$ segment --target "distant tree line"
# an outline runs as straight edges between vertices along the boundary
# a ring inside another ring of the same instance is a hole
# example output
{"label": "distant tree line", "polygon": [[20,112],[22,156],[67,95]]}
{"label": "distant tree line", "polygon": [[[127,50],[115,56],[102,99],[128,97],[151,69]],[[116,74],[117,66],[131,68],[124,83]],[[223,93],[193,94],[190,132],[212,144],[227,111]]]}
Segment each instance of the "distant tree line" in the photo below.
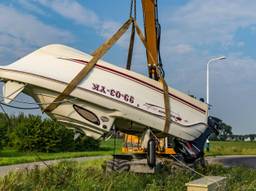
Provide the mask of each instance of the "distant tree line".
{"label": "distant tree line", "polygon": [[256,134],[238,135],[234,135],[232,131],[232,127],[229,125],[228,125],[222,121],[219,127],[218,126],[219,134],[217,135],[212,133],[209,139],[209,140],[218,141],[256,141]]}
{"label": "distant tree line", "polygon": [[80,135],[77,139],[74,139],[75,133],[72,129],[68,129],[59,123],[50,119],[43,119],[39,116],[27,115],[21,114],[18,116],[10,116],[8,121],[6,115],[0,112],[0,148],[6,147],[10,147],[22,151],[52,152],[71,151],[80,151],[97,150],[99,147],[99,141],[93,139],[84,135]]}
{"label": "distant tree line", "polygon": [[233,135],[235,134],[232,135],[226,138],[228,139],[225,140],[232,141],[256,141],[256,134],[252,134],[240,135]]}

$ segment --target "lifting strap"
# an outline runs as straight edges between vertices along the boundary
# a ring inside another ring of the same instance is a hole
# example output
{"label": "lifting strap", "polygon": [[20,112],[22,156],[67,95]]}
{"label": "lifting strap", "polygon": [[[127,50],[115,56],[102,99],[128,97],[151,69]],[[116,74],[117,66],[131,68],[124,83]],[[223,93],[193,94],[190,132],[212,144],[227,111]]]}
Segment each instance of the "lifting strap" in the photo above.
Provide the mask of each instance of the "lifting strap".
{"label": "lifting strap", "polygon": [[92,58],[88,63],[72,80],[66,87],[62,93],[58,95],[52,103],[48,105],[44,111],[45,112],[50,112],[52,111],[60,105],[61,104],[57,102],[59,102],[66,98],[66,97],[70,95],[70,94],[77,86],[89,73],[94,67],[98,60],[112,47],[128,29],[133,19],[131,18],[129,18],[119,29],[111,38],[106,41],[93,53],[93,57]]}
{"label": "lifting strap", "polygon": [[135,29],[134,20],[136,20],[136,0],[131,0],[130,5],[130,18],[132,18],[132,14],[133,12],[133,17],[131,33],[129,47],[128,51],[127,62],[126,69],[129,70],[131,69],[132,59],[134,46],[135,34]]}
{"label": "lifting strap", "polygon": [[131,69],[132,59],[134,46],[135,34],[135,28],[134,23],[133,21],[132,27],[130,39],[130,41],[128,53],[127,62],[126,69],[130,70]]}
{"label": "lifting strap", "polygon": [[[170,122],[171,122],[170,113],[170,102],[169,95],[168,86],[163,77],[158,67],[156,67],[156,71],[160,77],[160,79],[159,80],[163,87],[164,104],[165,108],[165,119],[164,132],[167,133],[169,132]],[[141,30],[138,25],[136,20],[133,21],[133,22],[135,26],[136,31],[140,39],[144,45],[146,50],[148,54],[151,58],[153,60],[154,60],[152,55],[147,46],[146,41],[145,43],[145,38]],[[156,60],[155,63],[157,63]]]}

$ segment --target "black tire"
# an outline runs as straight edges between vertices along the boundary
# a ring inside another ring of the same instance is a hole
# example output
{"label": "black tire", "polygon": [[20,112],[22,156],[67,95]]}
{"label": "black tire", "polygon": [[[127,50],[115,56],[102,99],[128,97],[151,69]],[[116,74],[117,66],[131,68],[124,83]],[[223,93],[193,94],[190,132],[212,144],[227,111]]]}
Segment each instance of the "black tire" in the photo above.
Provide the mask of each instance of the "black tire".
{"label": "black tire", "polygon": [[156,166],[156,142],[152,139],[151,138],[148,142],[147,155],[147,162],[149,166],[150,167],[152,168]]}
{"label": "black tire", "polygon": [[109,172],[113,171],[120,172],[129,171],[130,169],[129,161],[127,160],[114,159],[112,160],[107,161],[106,167],[106,171]]}

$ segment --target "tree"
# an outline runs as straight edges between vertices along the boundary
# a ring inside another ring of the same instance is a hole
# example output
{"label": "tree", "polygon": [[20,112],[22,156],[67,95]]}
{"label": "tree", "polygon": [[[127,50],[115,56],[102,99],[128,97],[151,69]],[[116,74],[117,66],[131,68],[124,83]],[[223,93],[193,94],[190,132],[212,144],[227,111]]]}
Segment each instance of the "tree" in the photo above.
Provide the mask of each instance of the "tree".
{"label": "tree", "polygon": [[8,142],[8,136],[9,124],[9,120],[8,120],[6,115],[2,113],[0,113],[0,149],[2,149],[2,147],[6,146],[6,145]]}
{"label": "tree", "polygon": [[220,132],[219,136],[220,140],[226,140],[228,136],[232,135],[233,134],[232,131],[232,127],[231,126],[224,123],[222,123],[220,128]]}
{"label": "tree", "polygon": [[[26,151],[52,152],[69,151],[73,151],[96,150],[99,148],[99,141],[91,139],[83,134],[78,139],[74,140],[74,132],[72,129],[68,129],[63,125],[55,121],[48,119],[44,119],[42,120],[40,116],[34,116],[32,115],[26,116],[22,114],[18,116],[12,116],[10,122],[11,120],[10,130],[7,134],[5,131],[2,135],[8,136],[8,146],[12,147],[19,150]],[[0,134],[1,132],[1,124],[0,126]]]}
{"label": "tree", "polygon": [[221,121],[221,122],[218,127],[216,127],[218,131],[218,136],[217,134],[213,134],[210,136],[210,140],[223,140],[223,141],[227,139],[229,135],[230,136],[233,135],[232,131],[232,127],[229,125],[228,125],[218,118],[214,117],[215,118]]}

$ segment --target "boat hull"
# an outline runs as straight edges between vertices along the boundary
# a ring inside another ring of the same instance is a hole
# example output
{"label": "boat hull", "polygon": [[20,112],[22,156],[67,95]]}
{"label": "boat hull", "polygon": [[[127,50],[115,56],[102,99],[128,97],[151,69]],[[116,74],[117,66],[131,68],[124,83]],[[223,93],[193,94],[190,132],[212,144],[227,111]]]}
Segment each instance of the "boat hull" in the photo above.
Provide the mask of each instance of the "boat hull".
{"label": "boat hull", "polygon": [[[139,135],[144,132],[146,128],[150,128],[159,136],[163,136],[172,135],[187,140],[193,140],[201,135],[207,127],[207,116],[208,110],[207,105],[195,99],[172,88],[169,88],[169,92],[171,113],[171,120],[169,132],[163,133],[165,119],[163,93],[162,88],[160,83],[134,72],[125,70],[100,60],[95,67],[75,89],[63,103],[51,112],[46,114],[69,126],[77,128],[83,131],[89,136],[97,138],[108,133],[114,125],[120,131]],[[10,80],[26,84],[23,92],[31,96],[39,103],[46,103],[40,105],[42,111],[63,91],[68,84],[81,69],[86,66],[91,56],[71,48],[61,45],[51,45],[42,48],[19,60],[12,64],[0,68],[0,78],[6,82]],[[84,116],[84,113],[91,118],[94,114],[98,120],[97,124]],[[79,114],[79,107],[82,108]]]}

